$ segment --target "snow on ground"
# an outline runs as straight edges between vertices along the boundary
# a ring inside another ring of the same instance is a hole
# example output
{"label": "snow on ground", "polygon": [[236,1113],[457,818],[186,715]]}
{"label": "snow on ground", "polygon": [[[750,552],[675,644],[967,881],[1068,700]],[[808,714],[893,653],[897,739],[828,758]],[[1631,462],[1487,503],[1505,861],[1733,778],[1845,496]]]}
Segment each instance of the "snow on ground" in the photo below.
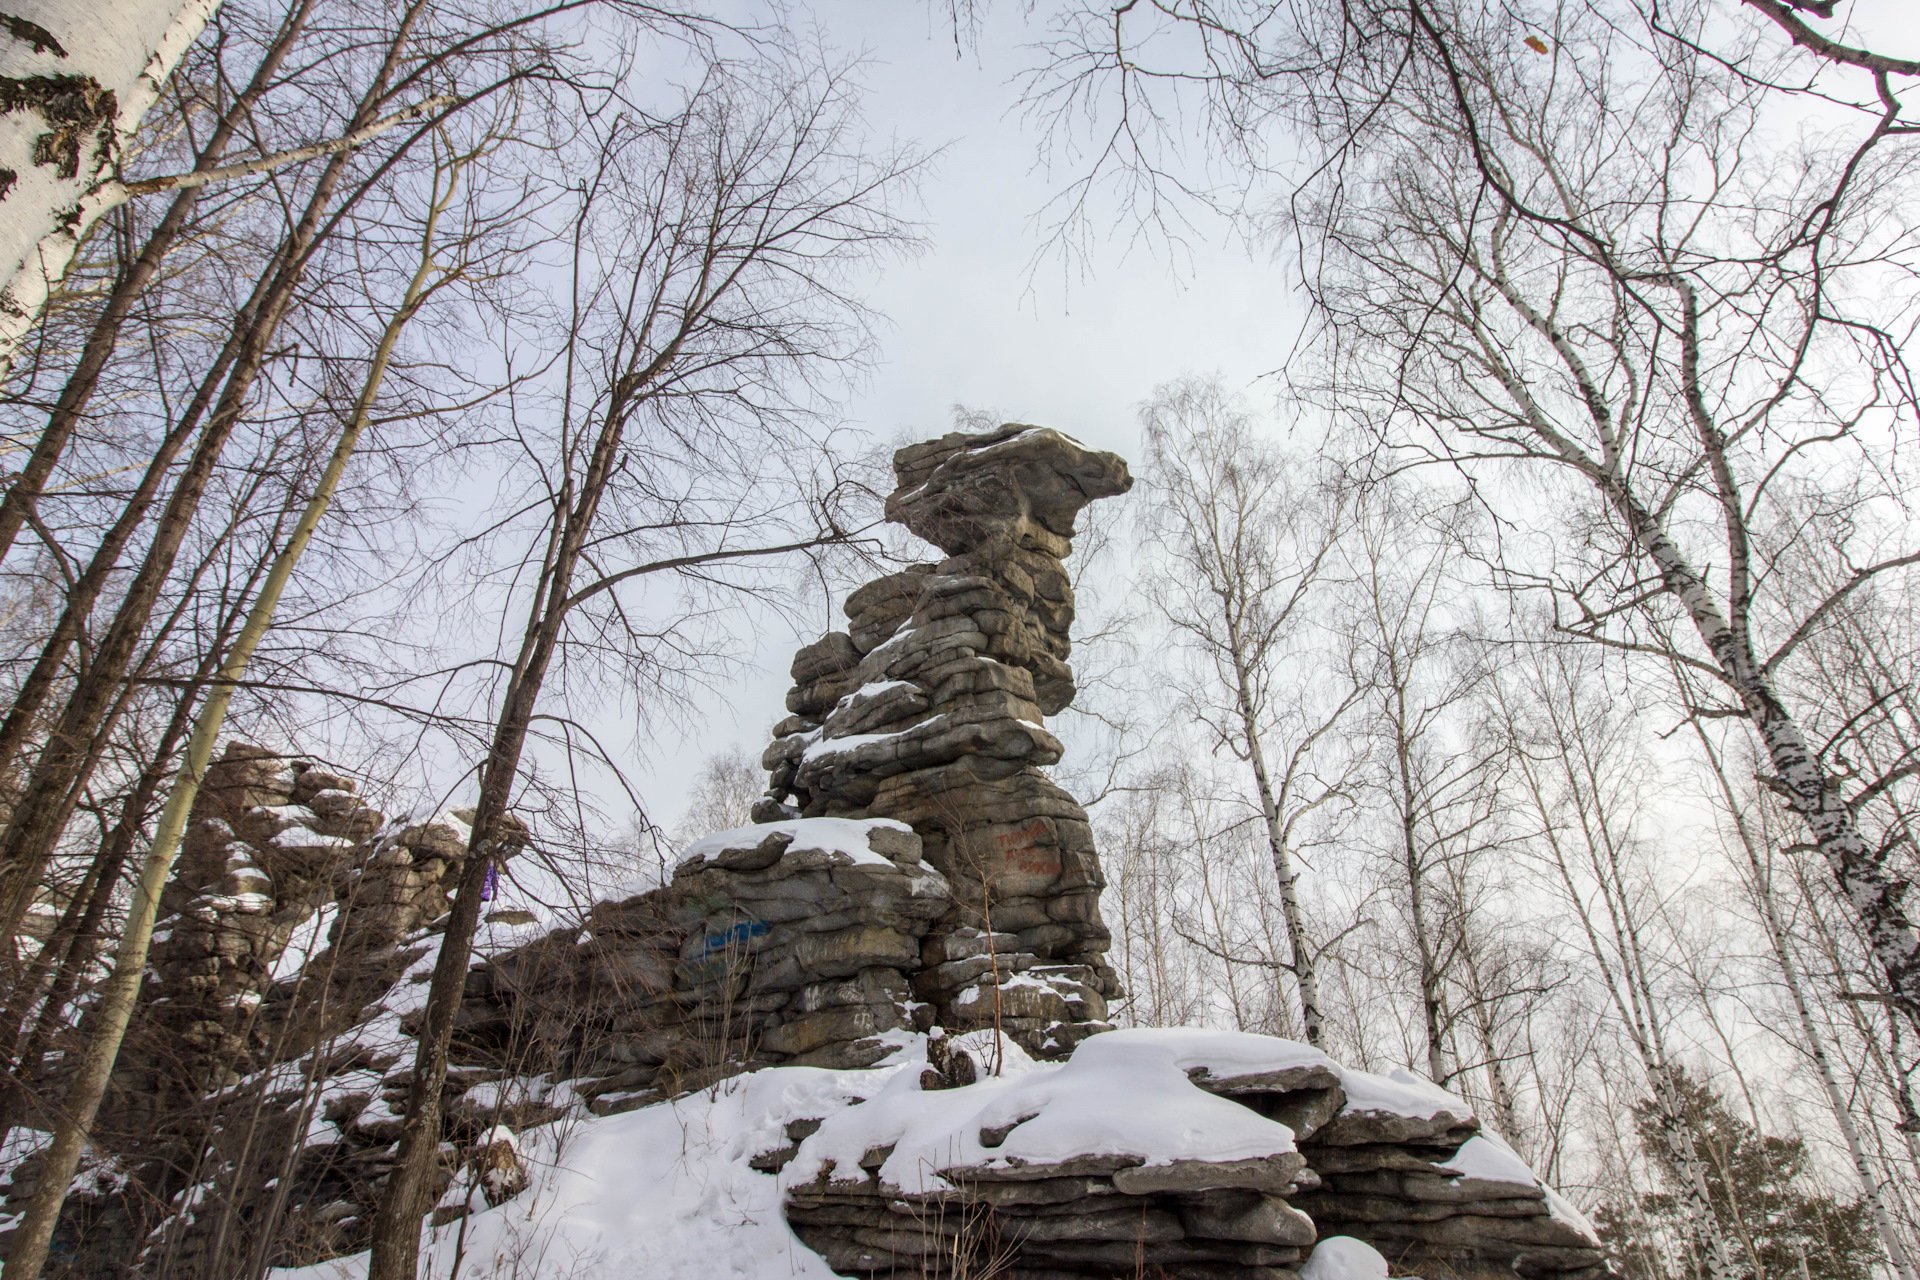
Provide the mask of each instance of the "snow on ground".
{"label": "snow on ground", "polygon": [[[1056,1162],[1083,1155],[1118,1156],[1151,1164],[1264,1158],[1296,1150],[1291,1129],[1193,1085],[1190,1073],[1202,1068],[1216,1080],[1316,1064],[1336,1070],[1364,1108],[1421,1116],[1467,1110],[1457,1098],[1405,1072],[1376,1075],[1340,1068],[1317,1049],[1275,1037],[1198,1029],[1115,1030],[1085,1041],[1066,1062],[1040,1063],[1005,1045],[1002,1072],[961,1088],[922,1091],[925,1040],[914,1035],[883,1065],[863,1071],[770,1067],[685,1097],[612,1117],[562,1121],[511,1136],[532,1176],[528,1190],[496,1208],[484,1208],[468,1173],[457,1179],[444,1203],[472,1203],[462,1242],[458,1223],[425,1232],[423,1276],[447,1277],[459,1251],[463,1277],[548,1275],[575,1280],[628,1280],[638,1276],[828,1280],[836,1274],[792,1235],[781,1213],[783,1190],[821,1175],[863,1177],[858,1162],[870,1149],[893,1146],[879,1176],[906,1195],[942,1190],[941,1168]],[[1336,1236],[1320,1242],[1302,1269],[1302,1280],[1385,1280],[1386,1263],[1361,1241]],[[1472,1139],[1445,1167],[1466,1176],[1539,1185],[1522,1160],[1495,1137]],[[755,1172],[748,1159],[786,1144],[785,1127],[792,1120],[825,1118],[778,1176]],[[358,1255],[307,1267],[274,1270],[274,1280],[364,1280],[367,1258]],[[955,1038],[954,1050],[981,1060],[991,1056],[991,1032]],[[1549,1191],[1554,1213],[1590,1230],[1574,1209]]]}
{"label": "snow on ground", "polygon": [[[467,1219],[462,1276],[549,1276],[577,1280],[631,1280],[646,1277],[833,1280],[835,1273],[794,1238],[781,1216],[778,1180],[747,1167],[751,1155],[783,1145],[786,1122],[836,1112],[878,1086],[888,1069],[857,1072],[787,1067],[762,1070],[672,1102],[570,1126],[563,1122],[518,1135],[519,1148],[533,1175],[529,1190],[496,1208],[480,1208]],[[365,1254],[305,1267],[272,1270],[273,1280],[362,1280],[368,1267]],[[448,1277],[459,1240],[459,1225],[426,1232],[422,1276]],[[473,1189],[463,1177],[449,1194],[456,1200]]]}

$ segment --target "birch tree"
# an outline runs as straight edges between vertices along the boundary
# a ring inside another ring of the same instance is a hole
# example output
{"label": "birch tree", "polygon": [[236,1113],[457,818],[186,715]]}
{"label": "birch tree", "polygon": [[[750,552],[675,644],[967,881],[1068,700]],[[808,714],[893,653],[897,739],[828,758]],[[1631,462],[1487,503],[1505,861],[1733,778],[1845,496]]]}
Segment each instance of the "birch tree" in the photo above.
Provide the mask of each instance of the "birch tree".
{"label": "birch tree", "polygon": [[1674,1176],[1689,1248],[1712,1280],[1749,1274],[1736,1250],[1738,1225],[1724,1219],[1710,1192],[1708,1158],[1698,1148],[1687,1105],[1685,1076],[1669,1044],[1674,1019],[1658,983],[1653,924],[1664,906],[1657,882],[1639,865],[1642,854],[1634,829],[1642,770],[1631,720],[1595,691],[1593,656],[1563,650],[1530,654],[1514,687],[1499,686],[1524,804],[1531,812],[1531,838],[1544,875],[1570,910],[1599,982],[1644,1076],[1650,1130],[1661,1146],[1659,1161]]}
{"label": "birch tree", "polygon": [[1892,1210],[1890,1188],[1872,1160],[1861,1121],[1849,1099],[1826,1036],[1815,1020],[1812,1006],[1819,993],[1812,988],[1795,949],[1780,902],[1786,895],[1775,881],[1773,851],[1767,847],[1765,829],[1748,816],[1764,803],[1756,796],[1743,796],[1735,785],[1719,749],[1697,718],[1689,721],[1719,795],[1746,886],[1792,1007],[1796,1036],[1793,1046],[1806,1057],[1817,1079],[1889,1267],[1896,1280],[1912,1280],[1917,1275],[1909,1245]]}
{"label": "birch tree", "polygon": [[1385,483],[1356,504],[1355,527],[1341,545],[1341,578],[1348,583],[1345,628],[1363,679],[1370,806],[1378,816],[1377,850],[1404,913],[1404,937],[1384,941],[1409,948],[1419,1010],[1419,1057],[1431,1079],[1445,1085],[1457,1073],[1453,972],[1468,934],[1461,914],[1465,901],[1446,892],[1450,881],[1464,881],[1470,865],[1499,846],[1504,744],[1477,729],[1469,700],[1487,673],[1481,656],[1465,639],[1468,612],[1459,606],[1468,584],[1452,567],[1465,536],[1461,507],[1441,495],[1403,484]]}
{"label": "birch tree", "polygon": [[854,89],[841,74],[804,65],[744,68],[716,63],[675,112],[618,112],[585,134],[578,155],[587,176],[571,230],[572,273],[550,399],[504,426],[502,437],[518,441],[530,472],[531,541],[512,563],[529,571],[501,684],[490,692],[492,723],[469,845],[423,1009],[399,1149],[373,1230],[370,1280],[412,1280],[441,1137],[441,1088],[488,874],[499,853],[550,680],[583,677],[593,652],[640,656],[647,642],[631,592],[678,573],[697,583],[742,565],[846,540],[832,500],[804,512],[808,526],[768,541],[777,522],[754,518],[757,487],[785,462],[802,468],[820,449],[807,432],[809,388],[859,353],[863,312],[845,284],[852,267],[901,243],[906,231],[890,209],[915,167],[904,155],[865,155],[853,141]]}
{"label": "birch tree", "polygon": [[0,26],[0,275],[0,378],[4,377],[83,237],[109,204],[128,143],[188,49],[217,10],[220,0],[117,0],[113,3],[81,4],[66,0],[13,0]]}
{"label": "birch tree", "polygon": [[[1069,242],[1106,183],[1146,236],[1164,236],[1195,203],[1297,237],[1295,261],[1316,313],[1313,359],[1294,363],[1294,385],[1410,456],[1468,465],[1516,522],[1542,521],[1538,498],[1571,513],[1550,572],[1535,559],[1511,567],[1561,597],[1564,626],[1601,644],[1640,646],[1650,616],[1686,620],[1685,660],[1713,675],[1714,713],[1738,716],[1762,746],[1774,784],[1806,828],[1911,1032],[1920,1029],[1920,935],[1886,859],[1862,835],[1843,782],[1808,727],[1808,702],[1783,691],[1782,672],[1821,615],[1868,582],[1905,576],[1920,560],[1909,537],[1855,559],[1848,577],[1807,609],[1789,608],[1756,549],[1792,540],[1780,499],[1799,478],[1848,472],[1876,478],[1878,501],[1899,500],[1892,439],[1920,410],[1904,347],[1920,309],[1910,274],[1920,235],[1911,211],[1913,124],[1904,96],[1920,73],[1920,59],[1863,46],[1823,27],[1834,7],[1786,0],[1485,4],[1462,0],[1382,0],[1334,6],[1204,5],[1056,5],[1026,100],[1079,158],[1054,211]],[[1798,132],[1773,126],[1799,116],[1823,125]]]}
{"label": "birch tree", "polygon": [[1200,682],[1189,699],[1214,741],[1246,764],[1283,913],[1288,971],[1294,981],[1304,1039],[1322,1046],[1324,1013],[1316,971],[1318,955],[1301,905],[1298,861],[1316,820],[1352,801],[1354,765],[1335,748],[1335,733],[1361,697],[1362,687],[1308,658],[1310,601],[1315,601],[1345,513],[1338,488],[1259,437],[1252,417],[1220,384],[1191,379],[1163,387],[1144,409],[1148,479],[1157,496],[1148,520],[1167,561],[1150,588],[1168,626],[1197,659]]}

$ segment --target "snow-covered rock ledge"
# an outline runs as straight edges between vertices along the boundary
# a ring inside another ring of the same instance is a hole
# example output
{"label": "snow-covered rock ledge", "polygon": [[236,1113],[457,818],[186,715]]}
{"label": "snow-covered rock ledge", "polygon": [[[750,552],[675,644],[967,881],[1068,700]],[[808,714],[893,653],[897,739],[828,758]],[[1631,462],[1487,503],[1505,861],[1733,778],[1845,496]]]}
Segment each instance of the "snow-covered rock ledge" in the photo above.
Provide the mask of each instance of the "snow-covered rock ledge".
{"label": "snow-covered rock ledge", "polygon": [[[453,1183],[444,1204],[475,1206],[464,1227],[465,1264],[477,1275],[534,1251],[584,1280],[643,1275],[773,1277],[959,1276],[996,1259],[1003,1280],[1129,1275],[1284,1280],[1374,1280],[1392,1274],[1589,1279],[1605,1273],[1590,1227],[1477,1122],[1463,1101],[1402,1071],[1383,1076],[1352,1070],[1299,1043],[1251,1034],[1178,1029],[1113,1031],[1085,1041],[1066,1062],[1038,1063],[983,1031],[943,1042],[915,1036],[883,1064],[864,1070],[771,1067],[670,1102],[604,1118],[532,1129],[516,1139],[532,1182],[517,1198],[483,1210],[479,1170]],[[363,1256],[275,1274],[282,1280],[351,1280],[365,1273]],[[428,1256],[449,1262],[458,1230],[429,1231]]]}

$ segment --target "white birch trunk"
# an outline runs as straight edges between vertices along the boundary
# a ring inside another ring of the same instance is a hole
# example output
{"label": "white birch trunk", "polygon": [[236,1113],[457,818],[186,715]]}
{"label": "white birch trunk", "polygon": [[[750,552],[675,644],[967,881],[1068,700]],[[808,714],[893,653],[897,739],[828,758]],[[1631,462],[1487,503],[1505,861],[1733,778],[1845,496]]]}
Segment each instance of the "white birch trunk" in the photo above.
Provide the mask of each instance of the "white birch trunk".
{"label": "white birch trunk", "polygon": [[1253,682],[1243,657],[1244,645],[1237,622],[1228,617],[1231,657],[1235,680],[1235,701],[1259,798],[1271,862],[1277,879],[1290,952],[1289,961],[1298,992],[1304,1040],[1315,1048],[1324,1048],[1323,1016],[1313,948],[1307,935],[1285,827],[1262,745],[1254,701]]}
{"label": "white birch trunk", "polygon": [[218,0],[8,0],[0,16],[0,377],[4,377],[91,224],[109,206],[126,145],[183,56],[219,6]]}
{"label": "white birch trunk", "polygon": [[1692,724],[1727,804],[1752,879],[1753,893],[1800,1027],[1803,1047],[1814,1066],[1863,1195],[1868,1204],[1895,1280],[1917,1280],[1914,1262],[1891,1212],[1854,1118],[1852,1108],[1841,1087],[1824,1039],[1813,1017],[1812,1008],[1775,895],[1770,873],[1764,864],[1757,839],[1749,829],[1719,755],[1697,719]]}
{"label": "white birch trunk", "polygon": [[[1726,1247],[1727,1237],[1714,1207],[1705,1176],[1706,1167],[1695,1145],[1666,1050],[1654,991],[1644,982],[1644,966],[1638,962],[1631,915],[1615,895],[1595,857],[1595,876],[1614,940],[1611,949],[1603,941],[1587,901],[1578,889],[1542,784],[1523,751],[1518,758],[1559,878],[1584,934],[1606,991],[1640,1060],[1655,1104],[1659,1141],[1677,1178],[1679,1194],[1686,1216],[1685,1234],[1698,1255],[1707,1280],[1738,1280],[1743,1275]],[[1594,842],[1591,828],[1584,832],[1591,854]],[[1563,741],[1560,745],[1563,753],[1571,748]]]}

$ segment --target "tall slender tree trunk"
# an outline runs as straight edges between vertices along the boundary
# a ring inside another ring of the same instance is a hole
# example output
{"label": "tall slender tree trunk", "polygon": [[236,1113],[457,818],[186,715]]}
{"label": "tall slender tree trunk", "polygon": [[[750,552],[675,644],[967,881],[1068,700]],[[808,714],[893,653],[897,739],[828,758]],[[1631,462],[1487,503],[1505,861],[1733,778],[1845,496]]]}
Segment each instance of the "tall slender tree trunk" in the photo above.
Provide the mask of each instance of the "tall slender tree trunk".
{"label": "tall slender tree trunk", "polygon": [[396,313],[385,328],[354,409],[286,546],[276,555],[259,592],[196,717],[183,762],[156,827],[116,957],[88,1035],[64,1111],[57,1117],[44,1175],[29,1205],[8,1259],[8,1272],[27,1278],[38,1276],[83,1147],[105,1092],[141,986],[162,889],[178,855],[187,821],[210,762],[231,701],[255,650],[268,631],[282,592],[327,510],[369,420],[401,331],[418,309],[433,271],[434,231],[451,193],[450,188],[431,212],[423,238],[421,260]]}
{"label": "tall slender tree trunk", "polygon": [[[0,561],[6,557],[25,522],[35,514],[35,505],[91,399],[133,307],[155,277],[166,254],[174,247],[196,204],[203,187],[195,185],[182,187],[135,257],[118,276],[25,466],[12,480],[0,502]],[[218,165],[230,141],[279,71],[303,27],[315,0],[299,0],[282,24],[247,85],[219,118],[196,158],[195,172],[206,172]],[[10,760],[13,752],[0,752],[0,760]]]}
{"label": "tall slender tree trunk", "polygon": [[[106,913],[113,900],[123,871],[141,837],[152,803],[173,770],[172,761],[192,723],[199,696],[216,674],[226,648],[245,619],[249,598],[270,566],[263,560],[253,564],[231,607],[224,610],[195,671],[183,684],[168,721],[136,783],[123,802],[119,817],[87,871],[84,884],[56,929],[9,994],[0,1023],[0,1060],[16,1063],[12,1078],[0,1084],[0,1140],[18,1118],[24,1094],[41,1076],[42,1059],[65,1024],[66,1008],[91,960]],[[139,674],[143,678],[160,659],[163,643],[184,615],[193,593],[190,588],[151,644]],[[120,710],[132,700],[138,680],[129,680],[96,743],[102,747]],[[40,1009],[23,1048],[19,1040],[37,1001]],[[51,973],[53,982],[43,997],[41,988]],[[211,566],[211,556],[201,564],[202,571]]]}
{"label": "tall slender tree trunk", "polygon": [[1740,798],[1733,788],[1719,752],[1697,718],[1689,720],[1723,798],[1745,860],[1753,895],[1800,1028],[1800,1046],[1815,1069],[1854,1173],[1896,1280],[1916,1280],[1915,1263],[1888,1207],[1881,1179],[1875,1174],[1852,1110],[1840,1085],[1825,1039],[1814,1019],[1804,979],[1776,899],[1771,873],[1761,855],[1761,842],[1750,829]]}
{"label": "tall slender tree trunk", "polygon": [[117,175],[126,145],[187,51],[218,8],[219,0],[119,0],[111,4],[83,4],[70,0],[9,0],[5,23],[0,23],[0,111],[0,377],[4,377],[105,201],[100,197]]}
{"label": "tall slender tree trunk", "polygon": [[[255,321],[271,270],[236,316],[226,342],[183,411],[162,438],[135,489],[104,534],[84,570],[64,594],[61,613],[0,723],[0,769],[11,768],[26,748],[40,716],[59,681],[71,653],[85,631],[93,608],[119,570],[122,555],[144,522],[182,448],[193,438],[238,354],[245,333]],[[0,875],[14,874],[1,861]]]}
{"label": "tall slender tree trunk", "polygon": [[420,1029],[398,1152],[373,1227],[368,1280],[416,1280],[421,1224],[429,1207],[442,1127],[442,1101],[454,1023],[464,989],[489,866],[499,852],[514,785],[542,687],[564,628],[575,576],[617,459],[628,407],[618,385],[576,492],[564,487],[556,497],[556,517],[535,595],[483,768],[467,854],[434,969]]}
{"label": "tall slender tree trunk", "polygon": [[1389,677],[1391,685],[1395,782],[1399,852],[1409,895],[1410,917],[1417,954],[1419,987],[1428,1075],[1437,1084],[1445,1085],[1451,1076],[1446,1053],[1446,1013],[1436,941],[1428,921],[1424,860],[1418,839],[1419,799],[1407,729],[1410,713],[1406,697],[1406,683],[1396,657],[1389,656]]}
{"label": "tall slender tree trunk", "polygon": [[1290,950],[1290,967],[1296,983],[1305,1041],[1316,1048],[1324,1048],[1323,1014],[1314,951],[1306,930],[1293,863],[1279,802],[1271,780],[1254,707],[1250,676],[1243,657],[1243,642],[1237,620],[1230,616],[1228,625],[1235,681],[1235,701],[1262,812],[1270,859],[1277,881]]}
{"label": "tall slender tree trunk", "polygon": [[[1517,757],[1560,883],[1578,920],[1609,997],[1636,1052],[1652,1096],[1660,1145],[1678,1185],[1679,1198],[1685,1209],[1688,1242],[1704,1262],[1708,1280],[1735,1280],[1742,1275],[1727,1247],[1728,1234],[1713,1203],[1705,1177],[1705,1165],[1694,1142],[1675,1075],[1666,1055],[1660,1017],[1652,989],[1644,983],[1645,969],[1635,961],[1634,923],[1613,892],[1618,880],[1594,866],[1615,944],[1611,949],[1603,942],[1586,898],[1580,893],[1545,787],[1527,750],[1521,749]],[[1586,843],[1598,862],[1594,825],[1604,825],[1605,813],[1588,814],[1585,809],[1601,805],[1599,795],[1584,795],[1574,786]],[[1570,773],[1576,767],[1571,758],[1576,730],[1554,715],[1555,740],[1547,744]],[[1550,691],[1542,689],[1542,703],[1551,707]]]}
{"label": "tall slender tree trunk", "polygon": [[1469,1016],[1483,1057],[1488,1086],[1488,1096],[1501,1137],[1516,1147],[1521,1145],[1519,1112],[1497,1036],[1497,1022],[1493,994],[1484,978],[1476,945],[1468,935],[1463,921],[1458,933],[1458,948],[1472,1000]]}

